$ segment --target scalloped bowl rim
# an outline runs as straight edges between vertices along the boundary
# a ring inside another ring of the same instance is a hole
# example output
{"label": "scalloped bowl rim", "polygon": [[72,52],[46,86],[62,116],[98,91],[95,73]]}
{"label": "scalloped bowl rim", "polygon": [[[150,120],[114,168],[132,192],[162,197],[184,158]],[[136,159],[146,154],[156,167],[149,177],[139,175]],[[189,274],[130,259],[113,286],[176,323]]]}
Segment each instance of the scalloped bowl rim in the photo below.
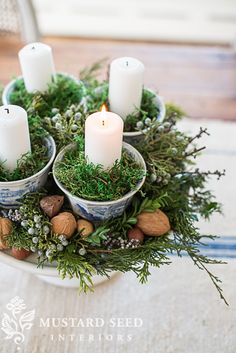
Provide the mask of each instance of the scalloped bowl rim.
{"label": "scalloped bowl rim", "polygon": [[52,149],[52,155],[46,165],[40,170],[36,173],[29,177],[22,179],[21,179],[14,181],[4,181],[0,182],[0,187],[14,186],[15,185],[27,182],[43,174],[49,167],[53,162],[56,156],[56,144],[52,136],[50,134],[49,136],[45,136],[45,139],[49,141],[51,145]]}
{"label": "scalloped bowl rim", "polygon": [[31,254],[27,259],[23,260],[19,260],[10,255],[8,250],[2,251],[1,249],[0,254],[0,260],[7,265],[9,265],[21,270],[24,270],[33,274],[38,275],[49,276],[58,277],[59,275],[56,266],[51,265],[53,266],[45,265],[43,268],[37,267],[37,262],[32,260],[36,260],[36,256],[35,254]]}
{"label": "scalloped bowl rim", "polygon": [[[24,78],[22,77],[24,76],[20,75],[10,81],[4,88],[2,94],[2,101],[3,105],[6,105],[11,103],[8,100],[9,91],[11,93],[17,80],[22,79]],[[63,72],[56,72],[56,76],[58,74],[60,74],[66,77],[70,78],[75,82],[79,84],[80,83],[84,84],[82,83],[84,82],[74,76],[70,74]]]}
{"label": "scalloped bowl rim", "polygon": [[56,183],[61,190],[69,197],[78,200],[78,202],[84,202],[89,205],[98,206],[108,206],[116,204],[124,200],[131,198],[143,185],[145,181],[147,171],[146,164],[142,156],[137,149],[136,149],[131,145],[123,141],[123,147],[127,149],[125,150],[130,150],[134,152],[139,159],[139,161],[142,166],[143,170],[145,174],[142,179],[138,182],[136,187],[135,189],[130,191],[120,198],[116,200],[110,201],[93,201],[84,199],[72,194],[65,188],[57,178],[55,175],[55,168],[57,163],[67,150],[71,149],[74,145],[73,143],[68,145],[61,150],[56,157],[56,158],[53,165],[53,176]]}
{"label": "scalloped bowl rim", "polygon": [[[158,106],[162,108],[161,109],[158,115],[156,120],[161,123],[164,119],[166,114],[166,109],[163,97],[158,95],[158,94],[153,91],[152,89],[147,88],[145,89],[155,94],[156,99],[158,103]],[[125,137],[137,137],[142,135],[145,134],[146,131],[148,131],[148,128],[145,129],[140,131],[126,132],[124,130],[123,135]]]}

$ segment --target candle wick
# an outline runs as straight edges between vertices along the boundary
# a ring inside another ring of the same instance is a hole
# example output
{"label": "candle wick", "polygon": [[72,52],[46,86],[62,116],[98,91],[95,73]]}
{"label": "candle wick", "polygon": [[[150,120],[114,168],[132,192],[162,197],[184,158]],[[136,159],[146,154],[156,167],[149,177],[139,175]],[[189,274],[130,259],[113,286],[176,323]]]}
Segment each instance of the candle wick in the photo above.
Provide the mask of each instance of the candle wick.
{"label": "candle wick", "polygon": [[9,115],[9,109],[8,108],[4,108],[4,110],[6,110]]}
{"label": "candle wick", "polygon": [[104,127],[105,123],[104,120],[102,120],[102,124]]}

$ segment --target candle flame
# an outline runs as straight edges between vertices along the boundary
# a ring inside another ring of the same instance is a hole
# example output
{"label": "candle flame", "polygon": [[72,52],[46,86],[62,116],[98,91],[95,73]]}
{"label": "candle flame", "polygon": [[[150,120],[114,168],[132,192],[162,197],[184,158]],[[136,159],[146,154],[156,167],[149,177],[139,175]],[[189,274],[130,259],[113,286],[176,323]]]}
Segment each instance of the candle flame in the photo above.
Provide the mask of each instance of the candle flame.
{"label": "candle flame", "polygon": [[105,126],[106,115],[107,109],[108,111],[106,104],[104,103],[101,108],[101,113],[102,121],[102,125]]}
{"label": "candle flame", "polygon": [[105,103],[104,103],[101,108],[101,112],[105,112],[109,110],[108,109]]}

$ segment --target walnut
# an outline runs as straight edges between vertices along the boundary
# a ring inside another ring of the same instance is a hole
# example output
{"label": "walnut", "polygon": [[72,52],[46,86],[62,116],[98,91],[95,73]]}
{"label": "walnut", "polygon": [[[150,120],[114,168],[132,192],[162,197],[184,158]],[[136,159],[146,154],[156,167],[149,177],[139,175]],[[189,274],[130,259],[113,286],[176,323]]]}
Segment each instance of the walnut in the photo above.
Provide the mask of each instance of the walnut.
{"label": "walnut", "polygon": [[13,229],[13,225],[12,222],[8,218],[4,218],[0,217],[0,250],[7,249],[8,247],[6,243],[6,237],[10,235]]}
{"label": "walnut", "polygon": [[51,219],[52,229],[53,233],[59,235],[65,235],[67,239],[71,238],[75,231],[77,227],[76,219],[75,218],[72,213],[66,212],[64,212],[60,213]]}
{"label": "walnut", "polygon": [[165,213],[158,209],[154,212],[143,212],[136,218],[138,219],[137,226],[139,228],[143,231],[144,234],[151,236],[160,236],[166,234],[171,229],[170,226],[169,220]]}

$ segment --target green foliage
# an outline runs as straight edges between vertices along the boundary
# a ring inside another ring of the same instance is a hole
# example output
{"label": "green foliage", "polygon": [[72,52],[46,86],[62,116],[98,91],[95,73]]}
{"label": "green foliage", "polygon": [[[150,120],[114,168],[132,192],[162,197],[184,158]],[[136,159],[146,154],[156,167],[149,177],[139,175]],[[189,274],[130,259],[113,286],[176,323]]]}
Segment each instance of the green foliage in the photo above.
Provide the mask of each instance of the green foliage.
{"label": "green foliage", "polygon": [[144,171],[140,167],[127,152],[123,149],[121,160],[116,162],[113,167],[108,170],[103,170],[102,165],[95,165],[91,163],[87,163],[84,152],[84,144],[82,139],[77,145],[77,148],[66,152],[62,161],[58,162],[55,167],[55,174],[57,178],[64,186],[72,194],[87,200],[98,201],[112,201],[120,198],[137,187],[137,183],[141,180],[144,175]]}
{"label": "green foliage", "polygon": [[96,270],[94,266],[87,262],[85,258],[74,253],[66,250],[66,251],[62,253],[57,256],[57,267],[58,271],[62,278],[68,277],[71,278],[78,278],[80,281],[80,290],[86,293],[87,291],[91,290],[92,284],[92,275],[96,274]]}
{"label": "green foliage", "polygon": [[31,176],[35,174],[39,171],[42,170],[49,160],[48,151],[46,147],[42,142],[43,137],[47,136],[46,131],[41,128],[37,127],[38,121],[35,117],[29,120],[30,135],[31,141],[31,153],[24,154],[17,162],[17,166],[15,170],[11,172],[6,169],[4,165],[4,160],[0,165],[0,181],[14,181],[23,179]]}
{"label": "green foliage", "polygon": [[[167,104],[167,113],[163,123],[153,122],[157,112],[156,106],[149,101],[154,98],[144,91],[144,99],[142,104],[141,111],[133,117],[129,117],[127,121],[130,125],[126,128],[132,130],[139,119],[150,117],[152,122],[151,126],[145,131],[142,140],[134,145],[144,157],[148,171],[146,182],[129,207],[122,216],[106,221],[101,224],[96,224],[94,232],[87,238],[81,237],[79,233],[74,235],[62,250],[58,251],[59,239],[50,232],[46,235],[42,230],[39,236],[39,247],[44,255],[39,256],[39,265],[43,265],[49,261],[56,261],[58,265],[58,270],[63,277],[78,277],[80,281],[80,286],[83,291],[87,291],[92,285],[92,277],[94,273],[109,276],[111,271],[119,271],[123,272],[132,271],[136,274],[141,283],[146,282],[150,273],[150,266],[158,267],[171,263],[170,255],[174,253],[180,256],[187,253],[196,265],[207,273],[218,291],[222,299],[226,301],[223,295],[219,280],[209,269],[210,264],[218,264],[222,261],[213,260],[199,253],[198,245],[204,243],[206,239],[215,239],[210,235],[202,236],[195,225],[195,221],[201,216],[207,219],[215,212],[221,212],[221,207],[207,188],[208,179],[214,177],[220,178],[225,173],[218,171],[201,171],[195,167],[195,159],[206,146],[198,146],[199,141],[203,135],[208,135],[207,129],[200,128],[199,133],[192,137],[178,130],[176,123],[186,114],[179,108],[172,104]],[[96,76],[101,67],[101,63],[96,63],[90,68],[84,69],[80,76],[84,83],[84,89],[69,85],[71,90],[70,95],[74,99],[69,99],[63,83],[61,87],[54,86],[58,101],[45,99],[39,94],[30,97],[26,95],[21,85],[13,97],[16,104],[20,102],[27,108],[34,123],[35,133],[39,136],[43,125],[55,138],[59,147],[76,140],[77,135],[84,136],[84,121],[88,113],[98,110],[103,103],[107,102],[108,90],[107,81],[99,82]],[[109,185],[110,179],[114,190],[114,182],[121,173],[122,165],[116,165],[113,172],[105,176],[101,170],[90,165],[83,165],[84,160],[78,152],[78,165],[74,163],[75,157],[74,152],[66,155],[64,162],[60,167],[60,179],[72,193],[82,192],[81,196],[87,198],[89,194],[100,199],[105,196],[114,199],[114,192]],[[161,237],[145,237],[144,242],[136,248],[107,248],[106,241],[109,237],[120,238],[124,240],[128,239],[127,231],[136,224],[138,215],[143,211],[152,212],[159,207],[169,217],[172,232]],[[30,248],[33,244],[31,236],[17,223],[13,233],[9,238],[10,246]],[[40,195],[34,194],[25,199],[23,209],[27,209],[26,215],[31,220],[35,212],[41,216],[44,225],[49,225],[48,220],[38,206]],[[54,115],[51,108],[59,108],[61,129],[57,129],[52,119]],[[76,121],[75,114],[81,112],[81,119]],[[82,96],[87,103],[80,104]],[[47,249],[51,251],[49,256],[45,256]],[[130,190],[135,184],[133,180],[129,187]],[[75,125],[79,126],[77,130],[71,127]],[[122,163],[127,167],[124,157]],[[95,179],[94,186],[90,180]],[[131,179],[128,175],[126,182]],[[91,194],[94,187],[94,195]]]}
{"label": "green foliage", "polygon": [[84,242],[85,241],[94,245],[98,245],[98,246],[102,245],[102,241],[106,240],[107,236],[107,233],[111,230],[104,225],[103,225],[101,226],[100,226],[90,235],[84,238]]}
{"label": "green foliage", "polygon": [[47,91],[43,93],[39,92],[32,94],[27,92],[25,88],[23,79],[18,79],[16,82],[16,86],[10,97],[11,104],[16,104],[21,106],[29,112],[34,114],[37,113],[41,118],[47,116],[51,115],[52,108],[56,108],[60,111],[65,111],[67,107],[74,103],[75,104],[79,103],[84,94],[84,87],[82,83],[76,82],[72,77],[71,79],[67,76],[61,74],[57,74],[56,80],[50,84]]}
{"label": "green foliage", "polygon": [[[150,90],[144,89],[143,90],[141,105],[140,109],[137,109],[131,114],[126,117],[124,129],[126,132],[130,132],[138,130],[137,126],[137,122],[141,123],[143,124],[143,128],[148,128],[150,124],[155,124],[158,115],[160,111],[158,105],[157,107],[156,98],[156,94]],[[147,118],[151,119],[151,122],[147,124],[145,122]]]}

